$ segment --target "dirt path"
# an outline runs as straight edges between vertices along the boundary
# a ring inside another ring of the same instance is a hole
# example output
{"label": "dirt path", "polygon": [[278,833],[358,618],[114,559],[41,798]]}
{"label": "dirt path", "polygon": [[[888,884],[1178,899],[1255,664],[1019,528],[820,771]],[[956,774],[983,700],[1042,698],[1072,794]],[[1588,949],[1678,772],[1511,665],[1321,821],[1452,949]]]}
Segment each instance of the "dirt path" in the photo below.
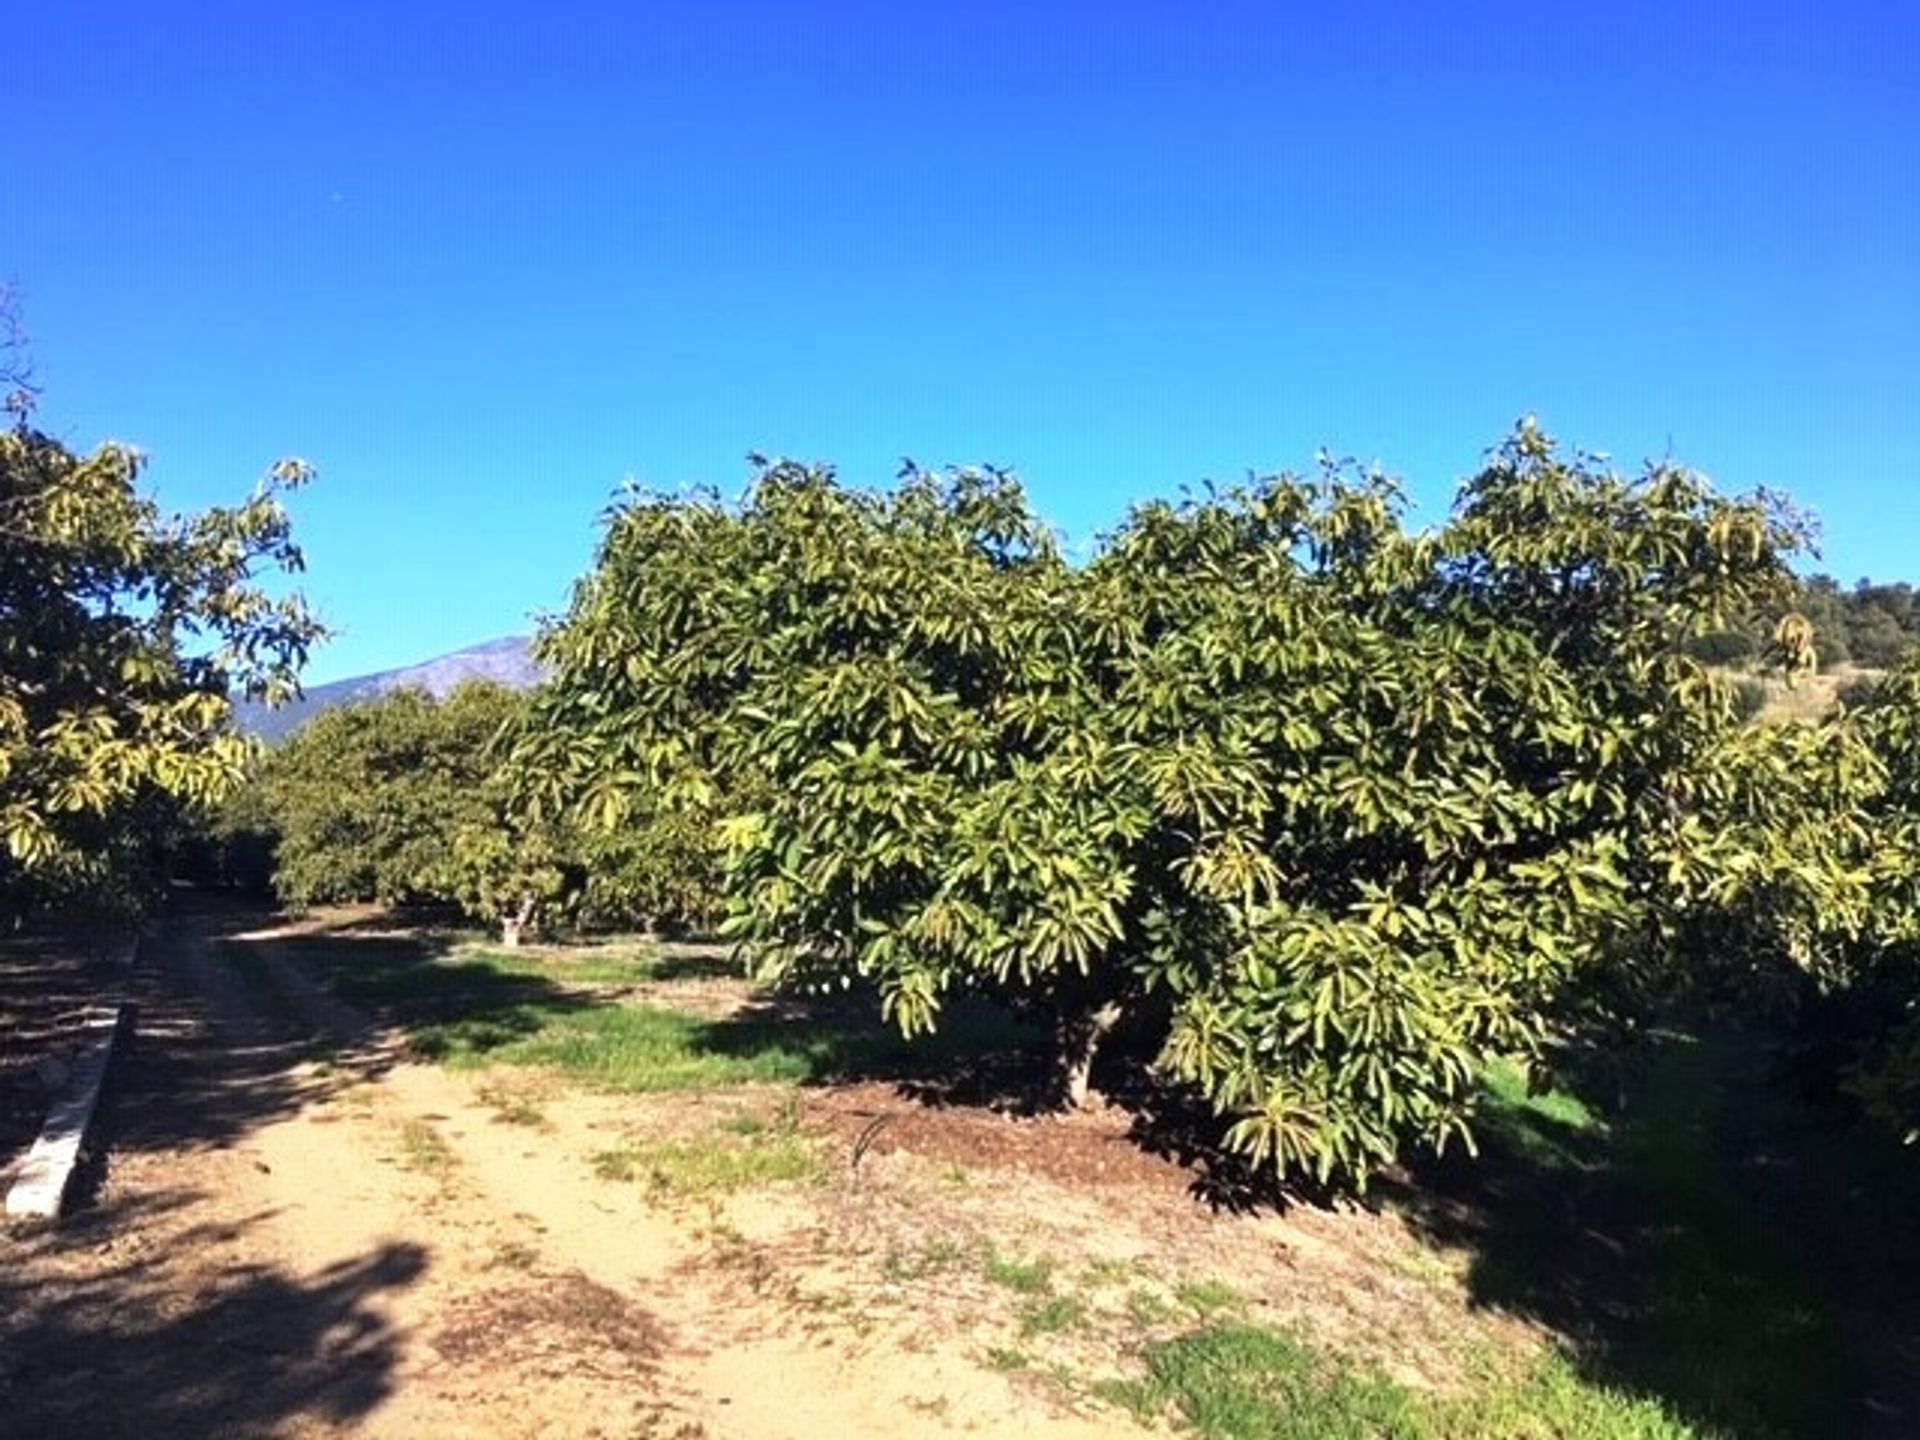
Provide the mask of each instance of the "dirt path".
{"label": "dirt path", "polygon": [[[596,1181],[589,1158],[620,1125],[614,1100],[574,1094],[548,1107],[540,1129],[507,1123],[482,1080],[408,1062],[371,1027],[290,973],[246,976],[215,956],[213,924],[181,922],[148,948],[138,980],[142,1020],[108,1097],[108,1165],[91,1208],[61,1229],[17,1240],[0,1286],[0,1403],[8,1436],[104,1436],[631,1437],[1017,1436],[1045,1440],[1112,1435],[1118,1417],[1080,1418],[960,1355],[918,1348],[898,1331],[783,1324],[768,1307],[745,1304],[752,1279],[713,1261],[712,1234],[650,1207],[637,1189]],[[806,1217],[769,1207],[730,1216],[727,1234],[776,1248]],[[299,1038],[318,1023],[331,1044]]]}

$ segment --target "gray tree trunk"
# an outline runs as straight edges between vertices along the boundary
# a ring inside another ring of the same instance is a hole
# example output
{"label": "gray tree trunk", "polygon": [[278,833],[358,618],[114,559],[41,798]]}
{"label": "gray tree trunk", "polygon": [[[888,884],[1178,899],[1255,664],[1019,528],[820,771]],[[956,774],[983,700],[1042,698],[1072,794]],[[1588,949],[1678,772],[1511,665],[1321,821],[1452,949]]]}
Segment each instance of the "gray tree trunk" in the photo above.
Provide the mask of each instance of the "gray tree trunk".
{"label": "gray tree trunk", "polygon": [[504,947],[519,948],[524,932],[530,923],[535,905],[534,896],[524,894],[517,914],[501,917],[501,940]]}
{"label": "gray tree trunk", "polygon": [[1108,1001],[1065,1019],[1061,1027],[1062,1093],[1065,1107],[1071,1110],[1084,1109],[1089,1098],[1091,1066],[1100,1043],[1121,1017],[1122,1009],[1118,1002]]}

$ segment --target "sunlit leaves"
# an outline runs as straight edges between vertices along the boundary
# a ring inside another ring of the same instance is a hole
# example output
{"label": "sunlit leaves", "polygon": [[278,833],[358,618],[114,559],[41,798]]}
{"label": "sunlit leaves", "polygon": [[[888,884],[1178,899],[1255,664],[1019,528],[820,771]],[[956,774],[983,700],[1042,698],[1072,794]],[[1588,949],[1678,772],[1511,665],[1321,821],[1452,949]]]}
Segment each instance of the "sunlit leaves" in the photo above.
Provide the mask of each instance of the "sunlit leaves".
{"label": "sunlit leaves", "polygon": [[137,489],[142,457],[130,447],[112,442],[82,456],[21,420],[0,436],[0,829],[4,834],[0,903],[19,904],[50,888],[69,898],[130,896],[127,861],[150,859],[134,830],[158,822],[160,802],[205,806],[232,790],[244,773],[250,750],[231,728],[231,696],[285,697],[321,628],[297,595],[271,593],[265,577],[302,568],[282,496],[310,476],[300,461],[283,462],[239,505],[168,518]]}
{"label": "sunlit leaves", "polygon": [[1494,1054],[1543,1054],[1574,1017],[1656,982],[1675,956],[1646,938],[1678,933],[1672,907],[1721,893],[1738,864],[1699,820],[1735,724],[1725,692],[1679,649],[1683,637],[1783,593],[1801,523],[1772,496],[1726,500],[1677,466],[1624,478],[1523,424],[1465,487],[1449,524],[1410,534],[1392,481],[1339,463],[1138,507],[1085,566],[1066,564],[1006,474],[907,470],[891,492],[851,490],[818,468],[769,464],[741,502],[634,494],[613,512],[598,563],[543,646],[556,675],[527,743],[555,797],[589,825],[621,830],[632,806],[704,824],[725,869],[732,934],[765,972],[797,983],[869,982],[903,1029],[930,1027],[951,990],[979,987],[1073,1015],[1148,1001],[1165,1009],[1162,1073],[1207,1095],[1248,1155],[1293,1171],[1362,1174],[1408,1144],[1466,1139],[1476,1072]]}

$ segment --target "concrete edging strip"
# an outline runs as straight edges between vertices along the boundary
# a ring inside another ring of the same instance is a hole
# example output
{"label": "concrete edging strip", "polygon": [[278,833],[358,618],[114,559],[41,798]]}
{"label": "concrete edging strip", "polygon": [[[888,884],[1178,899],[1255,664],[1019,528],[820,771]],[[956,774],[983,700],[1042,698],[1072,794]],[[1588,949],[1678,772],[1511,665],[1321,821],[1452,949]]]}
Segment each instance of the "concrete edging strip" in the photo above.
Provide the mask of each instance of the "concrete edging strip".
{"label": "concrete edging strip", "polygon": [[[39,1135],[22,1164],[5,1200],[5,1214],[10,1218],[55,1219],[60,1215],[87,1130],[95,1112],[114,1046],[132,1006],[126,1001],[90,1010],[81,1030],[81,1051],[73,1065],[67,1090],[50,1108]],[[135,946],[130,943],[120,966],[130,969]]]}

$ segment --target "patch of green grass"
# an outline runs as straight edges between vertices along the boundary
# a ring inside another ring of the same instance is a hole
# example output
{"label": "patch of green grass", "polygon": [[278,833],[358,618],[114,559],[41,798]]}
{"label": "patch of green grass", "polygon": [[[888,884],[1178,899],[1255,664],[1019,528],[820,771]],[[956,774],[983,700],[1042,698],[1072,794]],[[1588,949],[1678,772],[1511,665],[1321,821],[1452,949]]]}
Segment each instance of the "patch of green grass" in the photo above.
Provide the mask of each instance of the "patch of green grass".
{"label": "patch of green grass", "polygon": [[1427,1400],[1419,1407],[1416,1437],[1425,1440],[1556,1440],[1733,1440],[1737,1433],[1687,1424],[1655,1399],[1632,1395],[1582,1377],[1565,1357],[1554,1355],[1518,1377],[1492,1378],[1461,1397]]}
{"label": "patch of green grass", "polygon": [[1203,1319],[1209,1319],[1227,1312],[1239,1312],[1247,1306],[1246,1298],[1234,1287],[1216,1279],[1184,1282],[1176,1288],[1175,1295],[1178,1301]]}
{"label": "patch of green grass", "polygon": [[409,1119],[402,1126],[400,1137],[400,1160],[407,1168],[426,1173],[439,1173],[451,1164],[454,1157],[451,1149],[435,1129],[425,1121]]}
{"label": "patch of green grass", "polygon": [[1020,1293],[1032,1295],[1044,1294],[1050,1290],[1054,1264],[1051,1259],[1043,1257],[1022,1261],[1003,1256],[996,1251],[990,1250],[983,1260],[983,1272],[990,1281]]}
{"label": "patch of green grass", "polygon": [[1020,1314],[1021,1335],[1029,1337],[1045,1334],[1056,1334],[1078,1325],[1086,1317],[1086,1306],[1079,1298],[1071,1296],[1054,1296],[1048,1299],[1032,1301],[1022,1307]]}
{"label": "patch of green grass", "polygon": [[1629,1240],[1637,1266],[1656,1281],[1616,1359],[1638,1388],[1677,1398],[1741,1435],[1833,1433],[1851,1378],[1838,1331],[1812,1258],[1788,1235],[1756,1225],[1751,1178],[1736,1167],[1724,1128],[1735,1057],[1718,1044],[1677,1041],[1662,1048],[1648,1079],[1647,1094],[1615,1124],[1614,1171],[1625,1196],[1640,1217]]}
{"label": "patch of green grass", "polygon": [[549,1066],[604,1089],[640,1093],[684,1090],[739,1083],[796,1082],[815,1078],[831,1069],[831,1041],[823,1037],[772,1029],[728,1031],[711,1021],[651,1004],[585,1008],[554,1016],[531,1033],[496,1045],[472,1046],[458,1033],[449,1035],[439,1057],[452,1064],[497,1063]]}
{"label": "patch of green grass", "polygon": [[986,1352],[986,1362],[991,1368],[1004,1372],[1013,1372],[1027,1369],[1033,1364],[1033,1357],[1027,1352],[1016,1347],[993,1347]]}
{"label": "patch of green grass", "polygon": [[1094,1394],[1148,1422],[1170,1410],[1205,1440],[1697,1440],[1717,1432],[1692,1430],[1654,1403],[1590,1385],[1562,1361],[1551,1361],[1518,1378],[1492,1376],[1466,1397],[1441,1397],[1411,1391],[1376,1371],[1321,1353],[1285,1332],[1265,1327],[1225,1323],[1149,1348],[1145,1379],[1108,1379],[1091,1387]]}
{"label": "patch of green grass", "polygon": [[1462,1235],[1437,1225],[1439,1239],[1469,1255],[1468,1284],[1476,1300],[1537,1318],[1570,1340],[1566,1370],[1528,1383],[1540,1387],[1528,1403],[1586,1404],[1594,1392],[1658,1397],[1666,1413],[1699,1429],[1645,1432],[1758,1437],[1828,1434],[1843,1426],[1856,1385],[1815,1257],[1784,1228],[1763,1223],[1755,1174],[1741,1167],[1736,1136],[1743,1126],[1787,1147],[1789,1126],[1772,1112],[1784,1105],[1752,1043],[1669,1034],[1653,1037],[1637,1077],[1604,1119],[1569,1094],[1529,1095],[1518,1070],[1493,1070],[1483,1111],[1483,1158],[1465,1177],[1461,1194],[1478,1220]]}
{"label": "patch of green grass", "polygon": [[1209,1440],[1368,1440],[1411,1435],[1411,1397],[1382,1378],[1322,1356],[1283,1332],[1258,1327],[1225,1326],[1208,1329],[1150,1348],[1147,1379],[1129,1407],[1150,1414],[1171,1406],[1192,1429]]}
{"label": "patch of green grass", "polygon": [[[1031,1037],[1004,1016],[983,1011],[954,1013],[935,1034],[910,1043],[858,1007],[760,1007],[720,1019],[653,1004],[617,1003],[555,982],[584,976],[582,961],[565,973],[537,956],[465,947],[442,953],[426,942],[391,938],[350,940],[334,939],[286,941],[286,948],[345,999],[402,1029],[415,1050],[452,1068],[505,1064],[552,1067],[589,1084],[616,1091],[646,1093],[756,1082],[773,1083],[828,1079],[863,1073],[936,1070],[964,1054],[1015,1047]],[[603,972],[629,977],[649,961],[609,960]]]}
{"label": "patch of green grass", "polygon": [[1174,1306],[1160,1291],[1144,1286],[1137,1286],[1127,1295],[1127,1308],[1129,1316],[1138,1328],[1151,1329],[1165,1324],[1175,1318],[1177,1312]]}
{"label": "patch of green grass", "polygon": [[1533,1164],[1563,1169],[1584,1169],[1588,1161],[1583,1157],[1593,1142],[1604,1141],[1608,1130],[1603,1120],[1576,1096],[1562,1089],[1532,1090],[1526,1070],[1516,1062],[1499,1061],[1488,1067],[1482,1077],[1483,1100],[1477,1124],[1484,1138]]}
{"label": "patch of green grass", "polygon": [[669,1199],[715,1196],[770,1184],[815,1182],[824,1175],[824,1164],[816,1147],[805,1137],[792,1130],[771,1130],[748,1140],[718,1132],[712,1138],[637,1141],[593,1156],[594,1173],[607,1180],[642,1183],[650,1193]]}
{"label": "patch of green grass", "polygon": [[657,979],[664,960],[658,948],[640,942],[631,945],[585,946],[573,949],[510,950],[482,944],[457,947],[448,958],[454,963],[483,965],[501,974],[518,975],[559,982],[589,985],[637,984]]}

